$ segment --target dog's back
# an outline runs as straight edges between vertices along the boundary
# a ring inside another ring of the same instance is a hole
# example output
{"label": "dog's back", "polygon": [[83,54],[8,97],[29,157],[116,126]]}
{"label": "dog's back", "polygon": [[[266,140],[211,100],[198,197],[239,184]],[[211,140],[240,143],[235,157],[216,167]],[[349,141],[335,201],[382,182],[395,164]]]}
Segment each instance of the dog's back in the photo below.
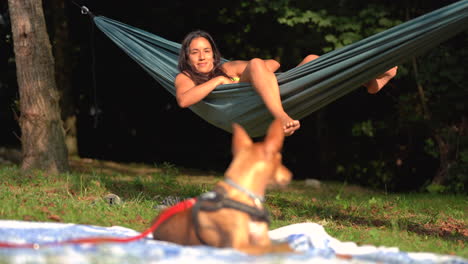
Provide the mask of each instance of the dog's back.
{"label": "dog's back", "polygon": [[[153,238],[157,240],[161,240],[170,242],[182,245],[197,245],[201,244],[200,240],[196,237],[194,230],[192,218],[192,208],[188,208],[181,212],[175,214],[159,225],[157,229],[153,233]],[[155,221],[159,220],[157,217]]]}

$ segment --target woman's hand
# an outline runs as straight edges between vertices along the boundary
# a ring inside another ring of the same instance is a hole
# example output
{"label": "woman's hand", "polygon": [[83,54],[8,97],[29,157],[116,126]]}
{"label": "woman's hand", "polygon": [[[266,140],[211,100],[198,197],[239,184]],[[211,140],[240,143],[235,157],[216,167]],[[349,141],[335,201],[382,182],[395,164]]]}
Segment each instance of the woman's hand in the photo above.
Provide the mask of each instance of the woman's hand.
{"label": "woman's hand", "polygon": [[214,77],[217,79],[218,83],[218,85],[229,84],[236,83],[240,82],[237,80],[233,80],[224,76],[216,76],[218,77]]}

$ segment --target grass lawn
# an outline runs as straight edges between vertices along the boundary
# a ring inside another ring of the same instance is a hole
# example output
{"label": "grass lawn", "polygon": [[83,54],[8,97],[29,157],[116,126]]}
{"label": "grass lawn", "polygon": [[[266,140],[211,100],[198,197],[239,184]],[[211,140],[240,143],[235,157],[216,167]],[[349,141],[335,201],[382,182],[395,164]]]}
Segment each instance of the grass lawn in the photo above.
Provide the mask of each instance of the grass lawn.
{"label": "grass lawn", "polygon": [[[193,197],[211,189],[214,183],[222,179],[222,173],[187,170],[167,164],[152,167],[147,165],[135,164],[123,164],[85,159],[71,159],[73,173],[55,176],[47,175],[41,172],[32,172],[22,175],[16,165],[0,165],[0,219],[11,219],[33,221],[47,221],[105,226],[119,225],[142,231],[149,227],[158,212],[155,208],[165,196]],[[397,247],[404,251],[452,254],[468,258],[467,240],[468,236],[467,216],[468,210],[468,200],[466,196],[442,195],[419,193],[409,193],[389,194],[379,191],[340,183],[322,182],[320,189],[305,186],[304,181],[294,181],[286,188],[268,190],[266,198],[266,205],[270,210],[272,217],[272,229],[289,224],[305,222],[315,222],[323,225],[328,233],[342,241],[352,241],[361,245],[368,244],[379,246]],[[109,193],[117,194],[122,200],[122,204],[110,205],[102,198]]]}

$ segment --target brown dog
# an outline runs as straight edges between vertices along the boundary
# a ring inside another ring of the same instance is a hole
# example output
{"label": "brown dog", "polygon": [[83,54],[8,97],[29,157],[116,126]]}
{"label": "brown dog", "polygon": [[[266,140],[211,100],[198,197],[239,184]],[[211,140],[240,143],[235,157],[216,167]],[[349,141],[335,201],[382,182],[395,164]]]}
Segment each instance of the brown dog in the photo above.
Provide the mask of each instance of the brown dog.
{"label": "brown dog", "polygon": [[[236,124],[233,125],[233,140],[232,145],[233,159],[225,175],[225,180],[217,183],[213,191],[203,194],[193,203],[187,200],[183,206],[190,204],[188,208],[176,213],[160,224],[153,233],[154,239],[167,241],[185,245],[197,245],[204,244],[216,247],[231,247],[250,254],[261,254],[275,252],[293,252],[287,243],[273,244],[268,237],[268,214],[262,204],[266,187],[270,184],[285,185],[290,182],[292,174],[282,163],[281,149],[284,141],[284,134],[281,122],[277,119],[270,127],[264,141],[259,143],[254,143],[242,127]],[[162,217],[163,212],[155,221]]]}

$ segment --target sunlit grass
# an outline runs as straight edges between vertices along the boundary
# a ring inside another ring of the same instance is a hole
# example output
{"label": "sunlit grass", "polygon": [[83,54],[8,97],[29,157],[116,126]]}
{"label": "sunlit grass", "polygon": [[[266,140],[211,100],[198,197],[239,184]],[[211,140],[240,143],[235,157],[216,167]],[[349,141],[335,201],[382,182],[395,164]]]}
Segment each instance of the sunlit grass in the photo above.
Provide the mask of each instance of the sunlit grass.
{"label": "sunlit grass", "polygon": [[[303,181],[294,181],[285,189],[273,189],[268,191],[266,205],[270,210],[273,220],[271,228],[302,222],[315,222],[323,225],[328,233],[342,241],[352,241],[362,245],[369,244],[377,246],[397,247],[402,251],[430,252],[468,257],[466,246],[468,234],[467,221],[468,200],[466,196],[425,194],[421,193],[392,194],[341,183],[325,182],[318,189],[306,186]],[[210,189],[216,181],[222,179],[221,175],[209,176],[188,176],[172,165],[164,164],[153,170],[144,170],[140,173],[123,173],[119,171],[92,169],[87,172],[77,172],[55,176],[45,174],[39,171],[23,174],[14,166],[0,168],[0,218],[33,221],[48,221],[106,226],[119,225],[142,231],[149,227],[158,212],[155,207],[165,197],[170,195],[184,198],[196,196]],[[109,205],[104,198],[109,192],[118,195],[123,201],[119,204]]]}

